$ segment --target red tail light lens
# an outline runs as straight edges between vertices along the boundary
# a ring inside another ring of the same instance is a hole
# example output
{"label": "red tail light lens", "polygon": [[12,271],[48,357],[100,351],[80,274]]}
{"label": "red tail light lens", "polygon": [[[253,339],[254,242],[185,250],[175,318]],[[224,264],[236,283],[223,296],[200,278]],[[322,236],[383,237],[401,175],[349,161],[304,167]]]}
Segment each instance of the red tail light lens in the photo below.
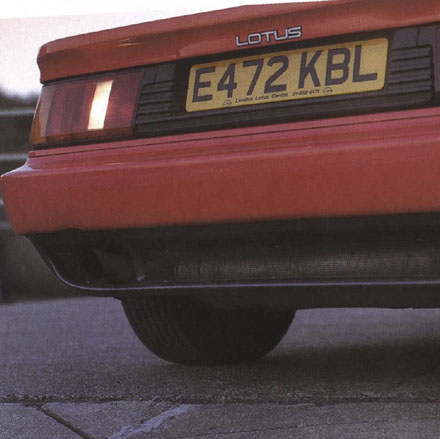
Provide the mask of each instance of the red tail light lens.
{"label": "red tail light lens", "polygon": [[142,71],[131,72],[69,81],[44,86],[40,96],[33,122],[30,140],[32,145],[36,147],[74,143],[91,140],[98,140],[132,135],[133,129],[133,121],[137,99],[143,75]]}

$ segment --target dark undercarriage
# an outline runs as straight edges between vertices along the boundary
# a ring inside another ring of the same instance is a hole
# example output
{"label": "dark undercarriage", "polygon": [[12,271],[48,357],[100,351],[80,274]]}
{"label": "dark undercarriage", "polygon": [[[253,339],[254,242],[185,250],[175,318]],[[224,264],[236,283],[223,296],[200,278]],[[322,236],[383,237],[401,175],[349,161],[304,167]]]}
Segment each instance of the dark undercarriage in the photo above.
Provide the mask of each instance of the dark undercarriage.
{"label": "dark undercarriage", "polygon": [[238,224],[225,224],[110,231],[67,231],[29,236],[58,278],[68,285],[87,294],[105,296],[126,297],[148,294],[191,294],[220,307],[245,308],[263,307],[276,309],[326,307],[440,307],[440,213],[280,221]]}

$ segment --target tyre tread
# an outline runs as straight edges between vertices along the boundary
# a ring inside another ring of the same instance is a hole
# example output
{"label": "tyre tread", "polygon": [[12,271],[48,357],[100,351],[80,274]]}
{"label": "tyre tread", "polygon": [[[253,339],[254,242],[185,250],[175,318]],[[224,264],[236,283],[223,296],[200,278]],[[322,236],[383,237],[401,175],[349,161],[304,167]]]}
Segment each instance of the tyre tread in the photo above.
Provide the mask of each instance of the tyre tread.
{"label": "tyre tread", "polygon": [[195,365],[203,365],[234,363],[256,360],[271,351],[279,342],[287,330],[294,316],[294,312],[245,310],[226,310],[213,308],[190,297],[170,296],[146,297],[124,299],[122,302],[125,313],[135,333],[148,349],[161,358],[172,362]]}

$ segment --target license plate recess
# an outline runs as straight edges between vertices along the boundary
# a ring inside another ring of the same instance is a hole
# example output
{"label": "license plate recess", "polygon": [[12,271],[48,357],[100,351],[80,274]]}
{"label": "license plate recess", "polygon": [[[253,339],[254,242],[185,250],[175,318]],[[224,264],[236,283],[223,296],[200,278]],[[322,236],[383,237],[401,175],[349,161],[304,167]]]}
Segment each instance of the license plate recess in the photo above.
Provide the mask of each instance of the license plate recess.
{"label": "license plate recess", "polygon": [[248,105],[253,105],[301,99],[307,99],[359,93],[381,90],[385,84],[388,50],[388,38],[376,38],[367,40],[277,52],[223,60],[194,65],[190,71],[186,104],[186,112],[193,112]]}

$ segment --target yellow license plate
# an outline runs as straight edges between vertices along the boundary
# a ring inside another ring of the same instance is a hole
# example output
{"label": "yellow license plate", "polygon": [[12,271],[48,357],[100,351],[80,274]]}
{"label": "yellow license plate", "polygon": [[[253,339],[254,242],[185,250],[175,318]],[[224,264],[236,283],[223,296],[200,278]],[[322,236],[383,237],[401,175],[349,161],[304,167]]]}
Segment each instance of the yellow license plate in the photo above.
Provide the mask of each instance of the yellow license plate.
{"label": "yellow license plate", "polygon": [[186,111],[191,112],[283,101],[331,96],[380,90],[384,87],[388,52],[388,40],[384,38],[295,50],[231,59],[196,65],[191,67],[186,104]]}

